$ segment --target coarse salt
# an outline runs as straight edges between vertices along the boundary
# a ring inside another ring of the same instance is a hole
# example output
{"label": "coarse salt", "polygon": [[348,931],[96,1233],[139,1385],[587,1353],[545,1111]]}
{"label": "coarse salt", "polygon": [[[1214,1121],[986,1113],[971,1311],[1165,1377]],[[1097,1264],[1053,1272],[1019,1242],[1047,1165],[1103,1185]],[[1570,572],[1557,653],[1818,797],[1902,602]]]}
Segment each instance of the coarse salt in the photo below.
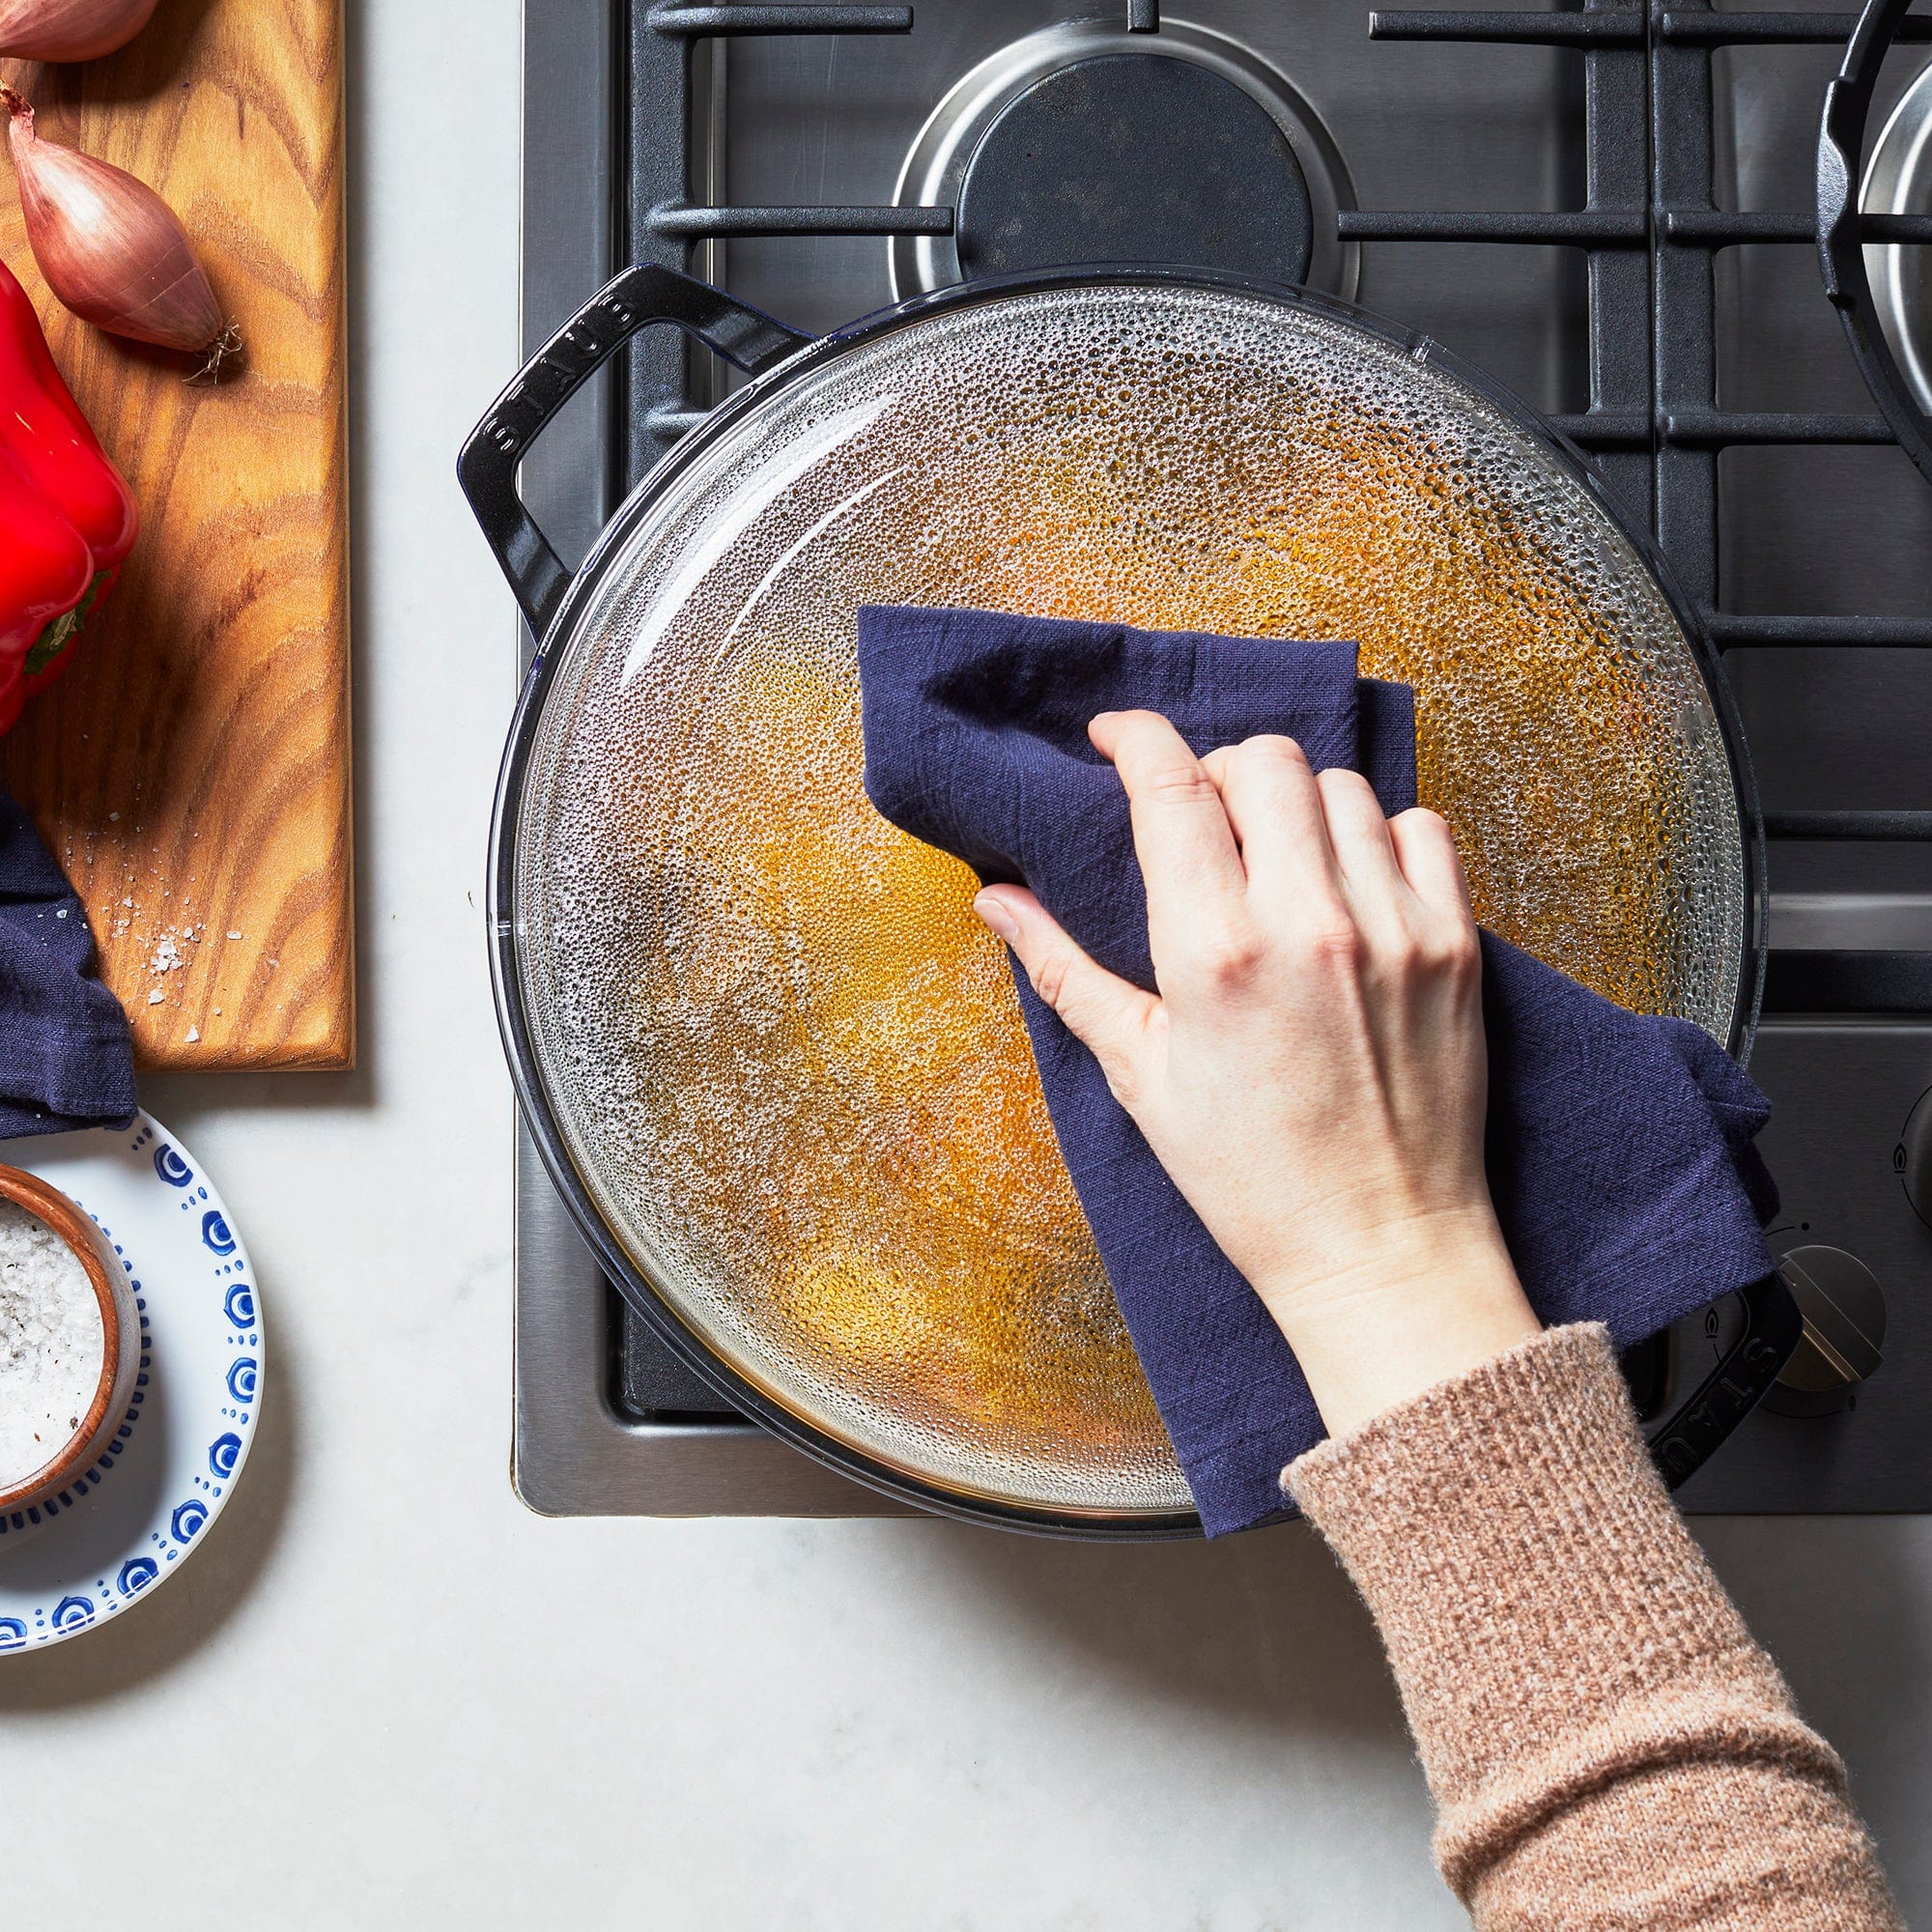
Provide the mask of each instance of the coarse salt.
{"label": "coarse salt", "polygon": [[103,1362],[104,1325],[92,1283],[79,1258],[43,1220],[12,1202],[0,1201],[0,1490],[11,1489],[42,1469],[67,1447],[83,1422],[98,1391]]}

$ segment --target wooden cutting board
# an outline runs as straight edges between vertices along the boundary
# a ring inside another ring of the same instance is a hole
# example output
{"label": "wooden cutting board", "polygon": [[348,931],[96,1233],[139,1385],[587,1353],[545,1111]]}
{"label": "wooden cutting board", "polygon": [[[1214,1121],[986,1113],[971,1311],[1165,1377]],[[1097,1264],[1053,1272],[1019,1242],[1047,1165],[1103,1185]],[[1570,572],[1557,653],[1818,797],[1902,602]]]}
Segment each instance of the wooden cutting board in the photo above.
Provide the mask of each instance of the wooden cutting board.
{"label": "wooden cutting board", "polygon": [[191,363],[109,337],[69,317],[46,292],[24,238],[11,165],[0,158],[0,255],[37,299],[57,362],[142,506],[140,541],[108,608],[81,635],[72,666],[0,745],[0,777],[31,810],[85,901],[109,982],[128,1008],[146,1067],[347,1067],[355,1056],[344,333],[341,0],[162,0],[149,28],[120,54],[77,68],[0,62],[0,74],[36,102],[40,131],[131,171],[156,188],[184,219],[219,299],[243,331],[244,365],[213,387],[185,384]]}

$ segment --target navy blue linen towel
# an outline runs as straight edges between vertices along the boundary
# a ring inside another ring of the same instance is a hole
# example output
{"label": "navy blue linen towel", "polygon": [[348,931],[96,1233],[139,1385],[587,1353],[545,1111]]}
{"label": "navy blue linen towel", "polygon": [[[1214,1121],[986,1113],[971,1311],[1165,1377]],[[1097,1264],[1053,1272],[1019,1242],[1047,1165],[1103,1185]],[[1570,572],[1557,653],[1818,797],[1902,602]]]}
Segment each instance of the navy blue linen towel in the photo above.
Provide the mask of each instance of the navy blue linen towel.
{"label": "navy blue linen towel", "polygon": [[[1363,770],[1390,815],[1415,803],[1413,703],[1408,687],[1358,678],[1352,643],[1245,639],[957,610],[867,607],[858,616],[867,792],[888,820],[966,861],[986,883],[1024,882],[1099,962],[1151,990],[1145,900],[1123,788],[1086,738],[1088,721],[1100,710],[1145,707],[1167,715],[1198,753],[1264,731],[1293,735],[1316,764]],[[1761,1229],[1776,1197],[1753,1145],[1769,1103],[1732,1060],[1693,1024],[1632,1014],[1492,934],[1483,934],[1484,992],[1491,1069],[1487,1167],[1500,1221],[1530,1300],[1546,1323],[1602,1320],[1624,1346],[1771,1270]],[[1210,1536],[1292,1513],[1277,1480],[1284,1465],[1324,1433],[1303,1377],[1259,1299],[1226,1260],[1108,1091],[1097,1065],[1014,972],[1055,1131],[1151,1386]]]}
{"label": "navy blue linen towel", "polygon": [[117,999],[96,975],[94,944],[82,905],[22,808],[0,790],[0,1139],[127,1122],[137,1108],[128,1021]]}

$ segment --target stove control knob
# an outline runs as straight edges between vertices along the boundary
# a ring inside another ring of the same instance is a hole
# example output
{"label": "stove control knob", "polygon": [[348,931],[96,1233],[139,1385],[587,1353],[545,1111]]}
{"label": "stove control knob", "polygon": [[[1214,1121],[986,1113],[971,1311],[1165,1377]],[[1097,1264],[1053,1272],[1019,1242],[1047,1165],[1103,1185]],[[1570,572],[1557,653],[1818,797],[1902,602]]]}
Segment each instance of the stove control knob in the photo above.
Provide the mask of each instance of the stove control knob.
{"label": "stove control knob", "polygon": [[1911,1111],[1893,1152],[1893,1166],[1903,1184],[1908,1201],[1922,1221],[1932,1227],[1932,1092],[1920,1097]]}
{"label": "stove control knob", "polygon": [[1845,1391],[1872,1375],[1879,1368],[1887,1319],[1883,1293],[1872,1272],[1856,1256],[1836,1247],[1817,1244],[1793,1247],[1778,1257],[1777,1268],[1803,1315],[1804,1332],[1796,1350],[1776,1378],[1779,1386],[1812,1396]]}

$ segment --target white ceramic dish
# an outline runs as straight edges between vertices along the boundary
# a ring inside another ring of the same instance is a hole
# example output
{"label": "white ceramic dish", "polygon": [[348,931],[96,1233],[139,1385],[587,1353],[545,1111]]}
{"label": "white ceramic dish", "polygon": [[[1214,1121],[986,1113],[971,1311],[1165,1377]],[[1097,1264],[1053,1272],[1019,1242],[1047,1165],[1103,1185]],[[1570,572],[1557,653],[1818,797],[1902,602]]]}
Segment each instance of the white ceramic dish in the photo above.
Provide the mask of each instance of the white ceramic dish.
{"label": "white ceramic dish", "polygon": [[190,1155],[152,1118],[142,1113],[126,1130],[102,1129],[0,1144],[0,1157],[63,1190],[96,1220],[128,1275],[141,1323],[141,1360],[127,1410],[96,1463],[40,1505],[0,1516],[0,1658],[55,1644],[109,1620],[166,1578],[194,1547],[231,1494],[250,1450],[261,1398],[264,1340],[252,1268],[222,1203]]}

